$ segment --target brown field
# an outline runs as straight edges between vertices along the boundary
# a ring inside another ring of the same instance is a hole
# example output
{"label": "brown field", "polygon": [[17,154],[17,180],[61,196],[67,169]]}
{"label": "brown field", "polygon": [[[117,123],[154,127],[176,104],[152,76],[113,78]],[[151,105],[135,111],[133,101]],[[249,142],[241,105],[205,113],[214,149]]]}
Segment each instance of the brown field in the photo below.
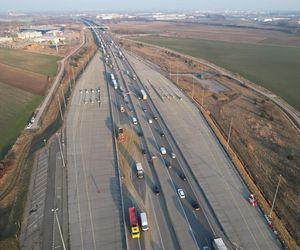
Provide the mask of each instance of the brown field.
{"label": "brown field", "polygon": [[[126,40],[122,40],[122,46],[130,50],[160,66],[168,77],[171,62],[171,73],[179,73],[178,83],[175,76],[171,76],[173,83],[178,85],[187,95],[192,96],[192,82],[190,73],[208,72],[205,81],[216,81],[227,89],[221,92],[213,92],[203,86],[200,79],[195,79],[194,100],[198,103],[202,103],[202,93],[204,93],[204,106],[208,113],[225,138],[229,130],[230,120],[233,120],[231,136],[231,146],[243,164],[242,172],[249,177],[245,179],[251,191],[260,196],[262,192],[264,198],[259,200],[261,207],[265,209],[265,213],[269,213],[274,194],[278,181],[278,175],[283,174],[275,206],[275,212],[280,219],[273,221],[280,235],[291,249],[295,249],[295,241],[300,244],[300,201],[299,197],[300,187],[300,134],[276,105],[250,90],[241,86],[232,80],[221,76],[203,66],[196,59],[192,60],[180,55]],[[291,240],[287,230],[296,241]],[[281,230],[283,224],[285,229]],[[247,180],[252,180],[250,184]]]}
{"label": "brown field", "polygon": [[121,34],[158,34],[177,37],[188,38],[193,38],[209,40],[218,40],[231,42],[256,43],[279,45],[300,47],[300,36],[299,36],[278,31],[249,28],[226,27],[209,25],[200,24],[165,22],[122,22],[115,24],[109,24],[109,26],[113,32]]}
{"label": "brown field", "polygon": [[6,65],[2,64],[0,64],[0,82],[2,82],[21,89],[37,95],[43,95],[46,91],[50,84],[48,80],[47,76],[40,74],[35,73],[20,69]]}

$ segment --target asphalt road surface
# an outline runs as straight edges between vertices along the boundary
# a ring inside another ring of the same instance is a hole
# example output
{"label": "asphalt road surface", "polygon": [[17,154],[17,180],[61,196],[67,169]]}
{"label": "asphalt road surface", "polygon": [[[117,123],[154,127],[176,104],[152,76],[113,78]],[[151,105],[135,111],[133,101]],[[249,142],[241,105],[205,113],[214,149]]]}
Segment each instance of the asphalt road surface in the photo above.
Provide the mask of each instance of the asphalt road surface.
{"label": "asphalt road surface", "polygon": [[249,193],[236,171],[212,132],[199,112],[194,106],[173,84],[160,74],[150,68],[140,60],[128,55],[128,59],[135,69],[137,73],[151,97],[155,105],[184,156],[192,172],[198,183],[198,188],[202,189],[208,202],[208,207],[211,207],[229,240],[234,246],[245,249],[279,249],[280,246],[273,233],[269,228],[262,214],[258,209],[251,207],[247,201],[247,197]]}

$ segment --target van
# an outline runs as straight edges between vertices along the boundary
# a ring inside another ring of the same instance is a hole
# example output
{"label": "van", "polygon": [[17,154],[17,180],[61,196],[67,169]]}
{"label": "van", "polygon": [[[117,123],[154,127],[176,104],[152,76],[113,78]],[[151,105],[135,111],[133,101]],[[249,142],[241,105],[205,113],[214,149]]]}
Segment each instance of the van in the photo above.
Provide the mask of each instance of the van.
{"label": "van", "polygon": [[137,125],[137,120],[134,116],[132,119],[134,125]]}
{"label": "van", "polygon": [[141,213],[140,212],[141,223],[141,227],[143,231],[148,231],[149,229],[149,227],[147,217],[145,212]]}

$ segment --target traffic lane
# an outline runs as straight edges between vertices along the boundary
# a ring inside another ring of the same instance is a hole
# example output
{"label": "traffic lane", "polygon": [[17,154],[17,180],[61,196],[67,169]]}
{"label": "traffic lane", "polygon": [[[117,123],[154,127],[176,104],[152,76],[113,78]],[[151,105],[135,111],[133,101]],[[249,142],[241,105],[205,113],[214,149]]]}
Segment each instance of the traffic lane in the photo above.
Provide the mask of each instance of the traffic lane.
{"label": "traffic lane", "polygon": [[[190,186],[189,182],[181,179],[179,175],[182,171],[181,167],[176,159],[172,159],[169,155],[170,151],[168,142],[165,138],[158,137],[157,140],[161,145],[166,147],[168,155],[162,155],[163,160],[162,161],[163,166],[166,168],[170,175],[175,187],[174,193],[178,196],[177,190],[180,188],[184,190],[186,198],[184,199],[180,199],[180,203],[181,201],[184,209],[190,224],[195,234],[196,239],[199,245],[199,246],[203,246],[207,244],[207,241],[209,241],[213,238],[213,234],[208,223],[205,218],[203,212],[198,214],[198,211],[194,211],[193,207],[191,206],[191,202],[197,200],[193,191]],[[172,165],[172,168],[167,168],[166,162],[170,162]],[[173,160],[172,163],[171,159]]]}
{"label": "traffic lane", "polygon": [[[212,194],[216,191],[211,190],[218,187],[219,191],[215,193],[222,194],[219,198],[215,196],[214,200],[218,199],[221,203],[225,204],[228,200],[227,198],[224,198],[224,192],[229,191],[231,195],[229,196],[229,200],[233,199],[231,197],[237,190],[247,190],[243,187],[238,187],[239,185],[240,180],[236,182],[236,180],[233,181],[232,178],[235,179],[236,177],[240,179],[236,173],[233,166],[229,166],[227,165],[231,165],[229,160],[226,159],[226,166],[224,166],[224,157],[220,162],[216,163],[216,159],[222,158],[219,153],[219,148],[215,151],[211,149],[216,148],[216,145],[206,147],[207,141],[211,142],[216,140],[214,136],[205,129],[204,128],[201,134],[201,131],[193,131],[192,135],[188,127],[186,127],[176,131],[176,127],[171,124],[174,124],[174,119],[169,121],[173,130],[174,129],[175,134],[185,134],[191,136],[197,137],[204,132],[204,136],[207,134],[208,139],[203,138],[196,141],[204,143],[199,143],[200,147],[196,153],[194,148],[193,142],[192,145],[183,144],[183,148],[187,150],[191,155],[195,154],[200,156],[199,160],[205,156],[213,155],[205,160],[210,162],[208,166],[215,166],[213,168],[219,167],[220,169],[222,165],[222,171],[228,172],[233,171],[230,175],[225,178],[228,183],[221,188],[223,186],[219,184],[224,182],[220,180],[217,185],[210,184],[209,187],[207,181],[210,181],[206,178],[204,181],[199,175],[199,170],[203,167],[199,166],[196,170],[196,166],[193,166],[193,171],[195,171],[197,175],[195,175],[200,177],[197,179],[201,181],[201,185],[206,193],[207,194]],[[243,213],[239,220],[245,220],[247,221],[243,228],[243,232],[245,232],[250,229],[249,234],[254,236],[254,231],[256,235],[253,239],[253,244],[260,244],[265,247],[266,243],[274,245],[272,240],[269,240],[275,237],[274,236],[268,235],[268,231],[271,233],[269,229],[265,230],[263,227],[267,228],[266,224],[263,219],[259,222],[255,216],[248,216],[249,205],[247,203],[245,198],[239,199],[237,199],[230,203],[230,207],[235,206],[235,203],[239,203],[237,212],[234,214],[239,214],[242,210],[241,203],[244,203],[243,207],[246,209]],[[226,218],[221,214],[223,218],[220,219],[220,215],[218,216],[220,221],[227,225],[225,227],[229,230],[233,229],[228,223],[229,216],[228,212],[233,210],[231,209],[218,209],[217,214],[221,212],[226,213]],[[195,128],[195,121],[188,118],[184,118],[186,114],[191,111],[186,110],[179,113],[182,120],[184,120],[188,123],[193,123],[193,127]],[[171,111],[167,108],[171,106],[166,104],[162,105],[160,104],[160,107],[166,115],[167,113],[166,119]],[[209,153],[205,154],[199,149],[204,147],[204,145]],[[208,125],[203,121],[199,123],[199,127],[204,126]],[[203,176],[203,173],[207,173],[212,171],[212,167],[207,170],[201,172]],[[244,241],[245,246],[250,246],[250,242]],[[195,158],[196,157],[192,157],[195,163],[200,161]],[[176,107],[176,118],[178,118],[178,114],[179,110],[178,111]],[[234,238],[233,241],[241,241],[237,238]],[[256,227],[256,232],[249,228],[254,228]],[[239,196],[247,193],[243,191]],[[157,99],[157,103],[160,103],[160,99]],[[235,217],[233,214],[232,217],[236,221]],[[261,240],[257,240],[257,237],[261,238]],[[215,175],[210,175],[210,177],[217,176]],[[215,201],[212,205],[216,205]],[[151,74],[152,79],[154,74]],[[262,226],[262,223],[265,224],[265,226]],[[259,227],[255,226],[256,223]],[[211,195],[209,198],[213,198]],[[219,144],[216,142],[217,146]],[[192,161],[192,166],[194,163]],[[236,228],[241,228],[240,226]],[[239,232],[242,232],[240,229]],[[238,202],[236,201],[241,200]],[[184,131],[184,133],[181,132]],[[234,186],[231,185],[234,184]],[[149,76],[150,78],[150,73]]]}
{"label": "traffic lane", "polygon": [[[137,160],[132,160],[133,164],[131,167],[132,172],[131,176],[132,182],[133,183],[136,190],[138,191],[139,195],[145,199],[146,192],[145,187],[146,189],[145,180],[142,180],[138,179],[136,175],[135,162],[137,162]],[[146,244],[150,244],[148,242],[150,242],[150,237],[149,239],[150,234],[146,234],[141,240],[138,240],[139,244],[132,246],[135,247],[142,247],[142,249],[145,249],[144,245]],[[113,99],[116,99],[121,98],[117,91],[115,90],[113,95]],[[132,126],[132,124],[130,124],[130,127],[137,133],[138,129],[139,130],[138,126]],[[119,86],[121,87],[123,83],[124,84],[122,79],[119,80]],[[119,116],[120,114],[117,109],[113,110],[115,111],[116,116]],[[155,242],[154,240],[151,240],[152,244],[156,244],[159,242]],[[144,241],[147,237],[148,238],[147,242]],[[141,161],[143,162],[143,166],[145,166],[145,162]],[[143,235],[141,231],[141,236]],[[132,196],[131,199],[134,199]],[[141,140],[140,143],[141,144],[142,144]],[[140,153],[141,155],[141,152],[137,152]]]}
{"label": "traffic lane", "polygon": [[[188,223],[185,219],[181,217],[182,216],[178,217],[174,214],[178,214],[178,210],[176,208],[176,213],[174,208],[175,208],[179,206],[180,208],[179,201],[173,199],[167,195],[168,196],[163,196],[167,199],[166,202],[168,209],[165,211],[169,211],[167,212],[172,214],[169,216],[172,218],[173,224],[175,216],[177,224],[176,227],[176,231],[179,230],[178,233],[180,230],[180,235],[179,240],[183,245],[188,244],[190,248],[194,248],[194,241],[191,237],[191,235],[187,233],[190,232],[188,228]],[[155,162],[154,167],[155,171],[157,172],[157,176],[161,179],[165,179],[166,175],[164,171],[161,173],[163,165],[155,166],[158,164],[156,163]],[[161,190],[165,193],[165,191],[170,189],[169,185],[171,184],[166,181],[159,180],[161,186]],[[140,119],[141,124],[144,128],[147,126],[144,120]],[[138,104],[138,99],[134,99],[133,102],[137,102]],[[174,193],[174,188],[172,188],[172,192],[169,193],[175,194]],[[148,140],[147,132],[145,132],[145,137],[146,135]],[[141,112],[138,108],[137,110],[138,113]],[[173,205],[174,201],[177,205],[178,206]],[[136,115],[140,116],[140,113]],[[148,150],[152,151],[151,148]],[[181,221],[183,223],[178,223]],[[158,148],[156,147],[155,147],[156,150]],[[152,138],[152,136],[149,137]],[[183,212],[183,210],[180,211]],[[159,170],[158,172],[156,171]],[[186,242],[188,241],[189,243]]]}

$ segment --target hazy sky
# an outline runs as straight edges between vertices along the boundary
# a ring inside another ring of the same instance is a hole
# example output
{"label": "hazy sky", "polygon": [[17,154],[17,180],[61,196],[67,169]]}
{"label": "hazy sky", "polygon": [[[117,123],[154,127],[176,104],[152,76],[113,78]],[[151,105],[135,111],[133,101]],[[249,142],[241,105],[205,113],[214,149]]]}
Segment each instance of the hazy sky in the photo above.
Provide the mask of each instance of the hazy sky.
{"label": "hazy sky", "polygon": [[300,10],[300,0],[0,0],[0,11],[14,10],[17,11],[52,11],[59,10],[63,11],[68,10],[80,10],[119,11],[125,10],[126,11],[173,10],[237,10]]}

